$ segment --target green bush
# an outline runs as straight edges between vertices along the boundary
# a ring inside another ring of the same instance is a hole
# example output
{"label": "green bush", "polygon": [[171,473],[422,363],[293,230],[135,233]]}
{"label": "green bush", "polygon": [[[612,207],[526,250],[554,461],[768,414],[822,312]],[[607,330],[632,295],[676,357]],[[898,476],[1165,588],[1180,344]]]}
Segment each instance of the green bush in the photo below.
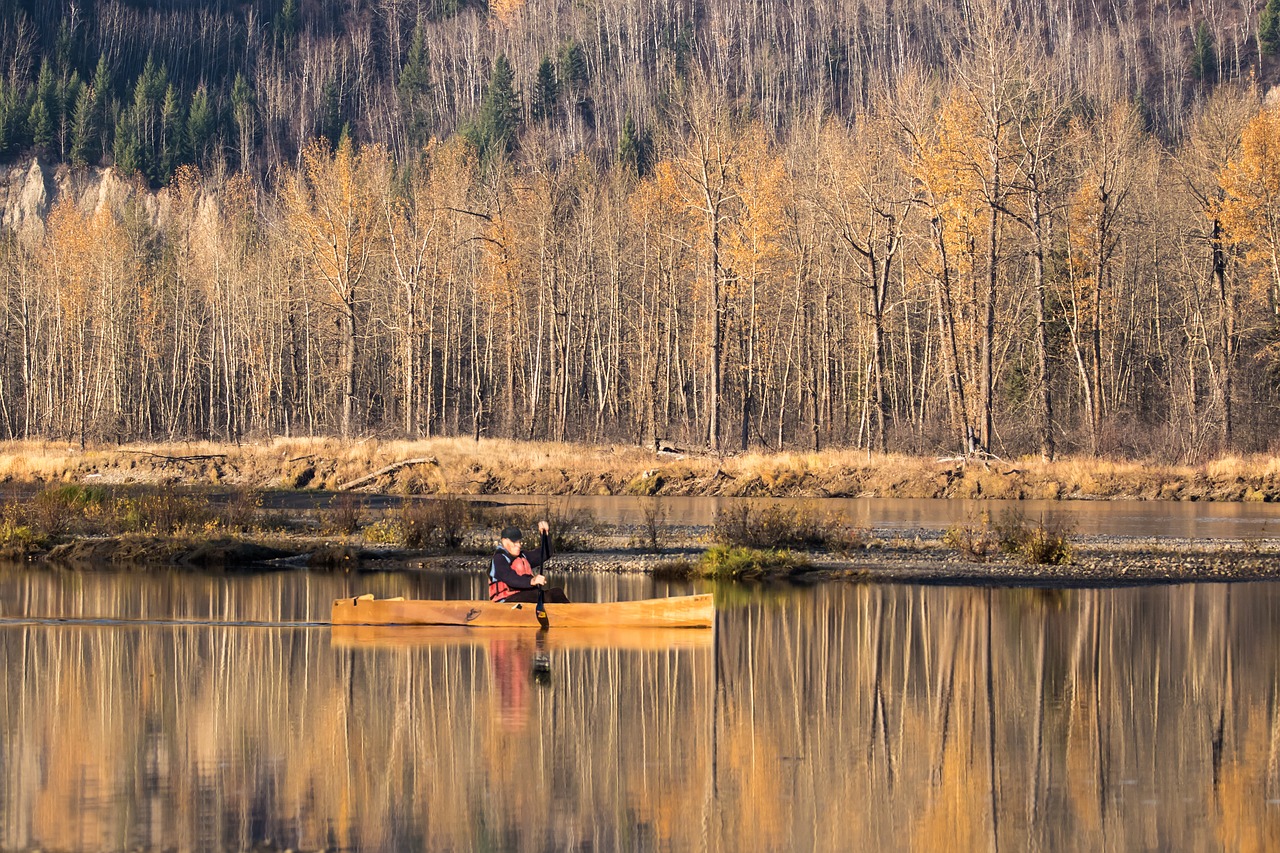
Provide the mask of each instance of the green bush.
{"label": "green bush", "polygon": [[685,559],[670,561],[665,561],[654,566],[651,573],[654,580],[661,581],[686,581],[692,579],[697,573],[697,565]]}
{"label": "green bush", "polygon": [[1009,509],[1002,513],[993,527],[1002,551],[1030,565],[1062,565],[1071,560],[1071,547],[1068,540],[1069,526],[1054,517],[1042,517],[1034,526],[1028,523],[1023,513],[1017,509]]}
{"label": "green bush", "polygon": [[785,549],[758,549],[742,547],[716,546],[705,551],[698,564],[698,574],[717,579],[746,580],[758,579],[771,575],[787,574],[809,564],[803,557]]}
{"label": "green bush", "polygon": [[48,542],[47,536],[11,517],[6,506],[6,511],[0,519],[0,547],[19,550],[24,552],[30,549],[44,547]]}
{"label": "green bush", "polygon": [[1069,563],[1072,557],[1072,548],[1068,538],[1068,531],[1060,524],[1042,519],[1029,532],[1023,541],[1018,553],[1021,559],[1026,563],[1036,565],[1061,565]]}

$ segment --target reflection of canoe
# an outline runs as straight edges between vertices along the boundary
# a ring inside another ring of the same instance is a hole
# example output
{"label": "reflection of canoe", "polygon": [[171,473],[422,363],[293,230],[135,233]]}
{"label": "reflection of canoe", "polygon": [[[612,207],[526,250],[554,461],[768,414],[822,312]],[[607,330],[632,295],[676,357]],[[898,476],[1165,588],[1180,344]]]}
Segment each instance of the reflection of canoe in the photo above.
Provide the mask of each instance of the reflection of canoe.
{"label": "reflection of canoe", "polygon": [[712,643],[711,631],[693,631],[677,628],[580,628],[570,631],[549,631],[540,636],[535,628],[511,629],[495,628],[481,631],[459,626],[422,625],[403,626],[369,625],[335,625],[332,631],[332,642],[337,646],[353,648],[415,648],[419,647],[482,646],[496,640],[510,640],[516,643],[536,644],[549,650],[570,649],[618,649],[642,651],[655,651],[675,649],[710,648]]}
{"label": "reflection of canoe", "polygon": [[[452,600],[378,600],[366,596],[334,600],[331,621],[335,625],[449,625],[475,627],[538,627],[534,603],[514,604],[484,601]],[[547,603],[545,607],[548,627],[633,627],[708,628],[712,626],[714,615],[713,595],[699,595],[617,602],[585,603]]]}

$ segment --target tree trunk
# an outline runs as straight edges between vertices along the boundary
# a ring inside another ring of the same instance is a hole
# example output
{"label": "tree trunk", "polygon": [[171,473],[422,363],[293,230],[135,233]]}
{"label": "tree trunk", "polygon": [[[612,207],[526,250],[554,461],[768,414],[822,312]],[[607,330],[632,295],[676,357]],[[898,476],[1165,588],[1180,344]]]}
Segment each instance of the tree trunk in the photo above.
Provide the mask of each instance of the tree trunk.
{"label": "tree trunk", "polygon": [[347,300],[340,318],[342,340],[340,344],[340,380],[341,384],[340,433],[344,440],[352,436],[352,426],[353,404],[355,391],[356,337],[356,322],[354,302]]}
{"label": "tree trunk", "polygon": [[711,295],[712,317],[711,375],[707,390],[708,400],[708,446],[713,451],[718,451],[720,426],[719,419],[720,399],[722,387],[722,361],[724,312],[721,303],[720,270],[720,237],[718,213],[712,212],[710,217],[711,237]]}
{"label": "tree trunk", "polygon": [[1235,352],[1235,310],[1234,301],[1228,291],[1226,280],[1226,256],[1223,244],[1221,223],[1215,218],[1211,234],[1213,276],[1216,293],[1218,298],[1222,341],[1220,356],[1219,379],[1223,411],[1222,440],[1224,450],[1230,450],[1233,443],[1233,410],[1232,406],[1233,384],[1233,367]]}
{"label": "tree trunk", "polygon": [[941,275],[935,283],[935,295],[938,313],[939,331],[942,344],[942,357],[947,378],[948,404],[952,426],[959,439],[962,454],[970,451],[971,430],[969,425],[963,378],[960,372],[960,360],[959,345],[955,331],[955,321],[945,240],[940,223],[935,219],[933,223],[934,236],[937,242],[942,270]]}
{"label": "tree trunk", "polygon": [[408,304],[405,322],[403,349],[403,425],[406,437],[416,438],[420,433],[415,424],[416,409],[415,405],[417,322],[416,307],[412,289],[407,289],[406,296]]}
{"label": "tree trunk", "polygon": [[[980,436],[983,451],[991,451],[993,436],[994,385],[993,364],[997,278],[997,256],[999,213],[998,206],[993,203],[990,207],[989,219],[987,284],[983,307],[985,316],[982,335],[980,368],[981,374],[981,413]],[[996,198],[1000,196],[998,172],[995,180]]]}
{"label": "tree trunk", "polygon": [[1041,457],[1046,460],[1053,460],[1055,453],[1053,433],[1053,416],[1051,390],[1048,376],[1045,263],[1044,252],[1044,231],[1038,191],[1033,206],[1035,244],[1033,269],[1035,293],[1036,331],[1035,345],[1036,353],[1037,385],[1039,398],[1040,418],[1039,431]]}

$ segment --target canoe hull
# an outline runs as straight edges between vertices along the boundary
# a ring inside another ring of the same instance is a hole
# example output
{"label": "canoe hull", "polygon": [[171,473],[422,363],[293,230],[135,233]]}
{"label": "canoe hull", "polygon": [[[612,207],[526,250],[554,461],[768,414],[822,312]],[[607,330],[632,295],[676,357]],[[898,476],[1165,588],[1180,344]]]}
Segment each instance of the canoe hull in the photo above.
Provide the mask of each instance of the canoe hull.
{"label": "canoe hull", "polygon": [[489,648],[499,645],[518,648],[526,645],[547,651],[613,649],[636,651],[705,650],[712,647],[713,631],[662,627],[601,628],[579,627],[572,630],[542,632],[537,628],[488,628],[479,630],[458,626],[423,625],[337,625],[331,629],[331,642],[335,647],[358,649],[454,648],[458,647]]}
{"label": "canoe hull", "polygon": [[[448,625],[474,627],[539,627],[533,603],[513,604],[483,601],[384,600],[353,598],[334,600],[331,619],[333,625]],[[545,604],[548,627],[560,628],[579,627],[585,628],[628,627],[711,628],[714,620],[713,595],[706,594],[635,601],[591,603]]]}

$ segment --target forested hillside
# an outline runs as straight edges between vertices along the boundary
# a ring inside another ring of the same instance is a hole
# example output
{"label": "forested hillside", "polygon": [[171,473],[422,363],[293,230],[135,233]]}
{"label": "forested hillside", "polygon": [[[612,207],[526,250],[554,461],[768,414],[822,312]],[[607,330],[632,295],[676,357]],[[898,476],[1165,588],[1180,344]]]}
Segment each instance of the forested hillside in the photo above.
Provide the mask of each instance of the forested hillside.
{"label": "forested hillside", "polygon": [[[630,114],[640,134],[665,130],[674,122],[673,104],[690,75],[706,74],[729,99],[783,136],[815,111],[851,122],[882,91],[914,73],[950,75],[967,50],[975,3],[964,0],[800,0],[782,3],[765,0],[598,0],[246,0],[5,0],[0,30],[0,155],[34,150],[60,161],[138,170],[154,184],[166,184],[182,162],[208,169],[218,162],[262,176],[296,160],[307,141],[322,136],[336,144],[345,130],[359,143],[378,142],[402,162],[430,139],[469,129],[474,137],[495,134],[512,143],[525,134],[546,138],[537,160],[560,159],[584,151],[606,161],[615,153]],[[1002,0],[1002,40],[1049,58],[1066,83],[1082,95],[1132,99],[1146,128],[1166,142],[1184,134],[1193,105],[1220,81],[1252,79],[1271,71],[1280,41],[1280,3],[1275,0],[1119,0]],[[483,115],[481,100],[495,76],[513,87],[509,114]]]}
{"label": "forested hillside", "polygon": [[6,0],[0,24],[0,153],[24,176],[33,156],[55,190],[111,171],[133,182],[123,195],[64,193],[39,209],[40,228],[4,222],[0,434],[95,440],[195,436],[236,439],[282,433],[503,435],[576,440],[668,440],[716,448],[853,445],[902,450],[1204,454],[1269,448],[1275,431],[1280,342],[1280,102],[1267,94],[1277,80],[1280,2],[835,2],[634,2],[331,0],[69,2]]}

